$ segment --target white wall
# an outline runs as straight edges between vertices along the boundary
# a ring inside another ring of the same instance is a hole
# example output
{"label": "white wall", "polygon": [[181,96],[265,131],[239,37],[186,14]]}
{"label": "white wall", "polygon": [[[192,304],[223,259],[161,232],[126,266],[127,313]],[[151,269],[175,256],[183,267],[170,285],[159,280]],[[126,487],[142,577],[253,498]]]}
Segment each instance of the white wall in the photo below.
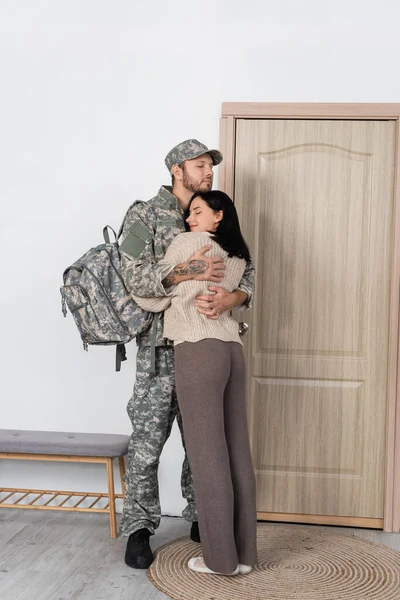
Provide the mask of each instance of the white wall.
{"label": "white wall", "polygon": [[[113,349],[100,348],[84,353],[72,317],[61,318],[59,287],[63,270],[90,246],[101,242],[101,228],[108,223],[117,227],[129,203],[136,198],[149,199],[169,178],[162,159],[172,146],[192,136],[217,147],[219,119],[222,101],[400,102],[398,23],[400,12],[398,0],[338,0],[329,3],[318,0],[243,1],[204,0],[200,2],[107,0],[0,0],[0,89],[1,309],[1,386],[0,427],[32,429],[130,433],[130,425],[125,409],[134,380],[134,344],[128,347],[129,361],[118,375],[113,370]],[[6,486],[105,489],[100,467],[19,463],[0,464],[0,485]],[[163,512],[177,514],[184,508],[178,487],[182,453],[176,428],[161,461],[160,478]]]}

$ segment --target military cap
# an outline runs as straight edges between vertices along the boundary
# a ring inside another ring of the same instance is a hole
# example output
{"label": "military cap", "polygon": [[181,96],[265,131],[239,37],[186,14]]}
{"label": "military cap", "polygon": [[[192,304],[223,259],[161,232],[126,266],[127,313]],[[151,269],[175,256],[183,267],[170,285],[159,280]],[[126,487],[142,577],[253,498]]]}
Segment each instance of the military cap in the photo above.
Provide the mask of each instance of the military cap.
{"label": "military cap", "polygon": [[223,159],[222,155],[217,149],[209,150],[206,146],[195,139],[187,139],[176,146],[166,155],[165,162],[169,172],[175,164],[180,164],[187,160],[191,160],[205,154],[209,154],[211,157],[214,165],[218,165]]}

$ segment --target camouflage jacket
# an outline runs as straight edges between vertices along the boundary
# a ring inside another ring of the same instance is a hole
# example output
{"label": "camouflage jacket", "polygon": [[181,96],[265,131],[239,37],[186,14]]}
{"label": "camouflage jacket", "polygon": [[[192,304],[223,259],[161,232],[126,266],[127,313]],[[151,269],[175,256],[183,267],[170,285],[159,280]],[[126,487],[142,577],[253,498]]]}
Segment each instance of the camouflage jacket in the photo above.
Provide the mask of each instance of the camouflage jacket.
{"label": "camouflage jacket", "polygon": [[[157,264],[164,256],[173,239],[179,234],[185,231],[183,216],[183,211],[179,205],[177,199],[171,192],[171,188],[163,185],[156,196],[147,202],[137,202],[129,210],[125,219],[121,239],[121,273],[129,292],[135,295],[143,297],[158,297],[168,295],[162,283],[170,271],[170,267]],[[245,310],[251,307],[254,285],[254,265],[250,260],[246,266],[245,272],[239,286],[248,296],[246,303],[237,310]],[[157,324],[155,340],[155,346],[163,346],[169,343],[163,336],[163,314]],[[151,346],[150,329],[141,335],[137,342],[142,346]]]}

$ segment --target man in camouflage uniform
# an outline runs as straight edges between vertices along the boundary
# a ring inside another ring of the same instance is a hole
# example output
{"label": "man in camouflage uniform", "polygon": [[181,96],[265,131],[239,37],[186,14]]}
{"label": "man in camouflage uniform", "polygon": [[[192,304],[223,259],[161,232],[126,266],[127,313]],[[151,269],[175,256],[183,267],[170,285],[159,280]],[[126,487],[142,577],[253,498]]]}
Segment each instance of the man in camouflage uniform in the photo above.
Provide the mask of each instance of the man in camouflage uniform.
{"label": "man in camouflage uniform", "polygon": [[[133,568],[147,568],[153,560],[149,539],[159,525],[161,515],[157,472],[162,449],[170,434],[173,422],[176,417],[184,444],[182,423],[176,400],[173,347],[163,336],[163,315],[155,315],[151,328],[138,337],[137,369],[134,391],[127,408],[133,427],[128,456],[128,467],[126,477],[126,496],[121,524],[121,534],[129,536],[124,561]],[[123,229],[121,251],[122,273],[127,289],[137,296],[150,297],[167,295],[170,286],[188,279],[199,279],[209,283],[221,281],[224,266],[219,258],[208,258],[205,254],[210,246],[203,248],[182,265],[158,266],[173,238],[185,230],[183,215],[193,193],[212,189],[213,167],[222,161],[222,154],[216,150],[210,150],[203,144],[194,139],[184,141],[169,152],[165,160],[166,165],[172,176],[172,187],[162,186],[151,201],[135,203],[128,212]],[[199,296],[196,303],[199,311],[211,318],[218,318],[218,314],[237,306],[249,307],[254,285],[254,267],[249,261],[239,289],[232,293],[216,286],[214,295]],[[182,515],[192,523],[191,538],[200,542],[192,477],[185,452],[181,481],[182,493],[188,504]]]}

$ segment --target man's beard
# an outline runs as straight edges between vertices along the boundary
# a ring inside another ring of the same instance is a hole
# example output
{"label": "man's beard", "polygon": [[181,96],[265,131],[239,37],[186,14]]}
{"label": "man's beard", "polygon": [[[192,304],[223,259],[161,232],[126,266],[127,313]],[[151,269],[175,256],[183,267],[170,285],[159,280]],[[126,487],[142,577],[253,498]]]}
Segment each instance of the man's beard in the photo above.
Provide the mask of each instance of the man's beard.
{"label": "man's beard", "polygon": [[184,188],[194,193],[201,192],[207,192],[211,190],[212,186],[212,180],[208,180],[200,182],[196,181],[188,175],[188,174],[184,169],[182,183]]}

